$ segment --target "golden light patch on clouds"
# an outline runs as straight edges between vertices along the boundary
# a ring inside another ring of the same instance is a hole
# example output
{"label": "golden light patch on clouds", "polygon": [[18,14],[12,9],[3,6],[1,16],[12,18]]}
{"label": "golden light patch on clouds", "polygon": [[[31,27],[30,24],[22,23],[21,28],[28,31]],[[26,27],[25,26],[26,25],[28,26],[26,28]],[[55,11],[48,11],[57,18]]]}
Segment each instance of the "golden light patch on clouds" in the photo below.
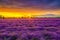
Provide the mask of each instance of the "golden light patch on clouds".
{"label": "golden light patch on clouds", "polygon": [[20,8],[0,8],[0,15],[4,16],[5,17],[33,17],[37,15],[38,16],[39,14],[39,16],[48,14],[59,15],[60,15],[60,10],[47,10],[39,9],[41,10],[37,9],[29,8],[28,9],[24,8],[18,9]]}
{"label": "golden light patch on clouds", "polygon": [[51,14],[56,15],[60,15],[60,12],[55,12],[57,11],[53,12],[54,11],[48,12],[47,11],[45,12],[46,11],[41,12],[43,11],[36,13],[28,12],[30,13],[24,12],[26,13],[20,12],[0,12],[0,16],[1,15],[5,17],[31,17],[44,15]]}
{"label": "golden light patch on clouds", "polygon": [[24,15],[21,14],[9,12],[0,12],[1,14],[0,15],[4,16],[5,17],[22,17]]}

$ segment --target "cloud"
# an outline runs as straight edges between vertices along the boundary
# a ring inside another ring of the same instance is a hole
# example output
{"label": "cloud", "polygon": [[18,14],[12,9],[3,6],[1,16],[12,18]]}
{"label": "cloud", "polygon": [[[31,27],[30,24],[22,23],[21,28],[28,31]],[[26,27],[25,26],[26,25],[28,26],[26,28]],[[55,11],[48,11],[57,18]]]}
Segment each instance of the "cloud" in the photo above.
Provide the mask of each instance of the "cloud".
{"label": "cloud", "polygon": [[13,7],[18,7],[16,8],[23,7],[34,7],[39,9],[40,8],[53,9],[60,9],[60,0],[0,0],[0,5]]}

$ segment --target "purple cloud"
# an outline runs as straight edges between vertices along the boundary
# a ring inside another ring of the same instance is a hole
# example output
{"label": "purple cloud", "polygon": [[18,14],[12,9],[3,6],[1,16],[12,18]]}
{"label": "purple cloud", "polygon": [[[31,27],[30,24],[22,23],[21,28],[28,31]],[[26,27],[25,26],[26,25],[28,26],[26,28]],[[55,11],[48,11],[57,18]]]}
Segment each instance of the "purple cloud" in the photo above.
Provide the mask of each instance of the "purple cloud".
{"label": "purple cloud", "polygon": [[40,8],[44,8],[49,9],[47,8],[52,9],[60,9],[60,0],[0,0],[0,5],[5,6],[15,7],[19,8],[24,7],[31,7]]}

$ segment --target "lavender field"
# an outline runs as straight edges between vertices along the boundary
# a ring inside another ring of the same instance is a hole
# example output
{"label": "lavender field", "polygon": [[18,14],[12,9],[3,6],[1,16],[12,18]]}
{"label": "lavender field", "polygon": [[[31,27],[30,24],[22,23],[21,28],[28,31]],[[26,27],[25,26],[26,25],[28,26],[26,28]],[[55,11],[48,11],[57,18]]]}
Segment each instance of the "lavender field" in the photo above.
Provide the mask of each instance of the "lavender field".
{"label": "lavender field", "polygon": [[15,19],[11,19],[7,18],[9,19],[0,19],[0,40],[60,40],[60,18],[34,18],[28,19],[29,18],[24,19],[26,18]]}

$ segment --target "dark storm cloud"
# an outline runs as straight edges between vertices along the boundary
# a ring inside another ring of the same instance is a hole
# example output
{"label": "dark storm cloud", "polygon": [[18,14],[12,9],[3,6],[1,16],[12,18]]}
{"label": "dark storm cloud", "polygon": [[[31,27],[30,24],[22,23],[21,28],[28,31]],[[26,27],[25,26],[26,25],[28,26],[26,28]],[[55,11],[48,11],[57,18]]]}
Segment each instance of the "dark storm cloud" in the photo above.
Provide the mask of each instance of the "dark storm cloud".
{"label": "dark storm cloud", "polygon": [[30,7],[43,8],[51,8],[60,9],[60,0],[0,0],[0,5],[8,5],[12,7],[12,6],[21,7]]}

